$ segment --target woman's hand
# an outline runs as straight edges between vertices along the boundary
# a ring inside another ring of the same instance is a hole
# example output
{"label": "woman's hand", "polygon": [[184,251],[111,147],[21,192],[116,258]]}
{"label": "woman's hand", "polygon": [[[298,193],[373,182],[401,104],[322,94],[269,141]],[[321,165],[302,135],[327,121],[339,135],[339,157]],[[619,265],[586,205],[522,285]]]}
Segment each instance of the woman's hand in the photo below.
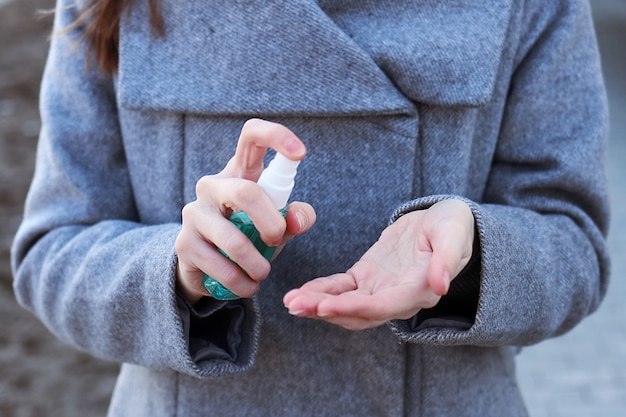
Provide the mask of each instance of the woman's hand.
{"label": "woman's hand", "polygon": [[353,330],[372,328],[394,319],[408,319],[421,310],[435,306],[443,294],[447,293],[450,283],[467,264],[472,255],[474,236],[474,217],[468,205],[461,200],[452,199],[439,202],[427,209],[406,214],[384,230],[379,239],[352,268],[345,273],[315,279],[286,294],[283,301],[290,313],[297,316],[323,320]]}
{"label": "woman's hand", "polygon": [[[241,297],[250,297],[259,290],[259,284],[270,272],[269,262],[260,254],[249,240],[228,218],[236,210],[245,211],[254,223],[263,241],[270,246],[283,246],[291,237],[305,232],[314,224],[316,215],[312,207],[305,203],[295,202],[289,205],[286,220],[278,212],[267,195],[256,183],[263,169],[263,159],[269,147],[293,160],[302,160],[306,153],[305,146],[291,131],[281,125],[257,119],[247,121],[242,129],[235,154],[219,174],[202,177],[196,184],[196,200],[186,205],[182,212],[182,227],[175,244],[178,257],[177,274],[177,285],[190,302],[194,303],[208,294],[202,283],[203,275],[207,274]],[[222,248],[239,267],[218,252],[217,248]]]}

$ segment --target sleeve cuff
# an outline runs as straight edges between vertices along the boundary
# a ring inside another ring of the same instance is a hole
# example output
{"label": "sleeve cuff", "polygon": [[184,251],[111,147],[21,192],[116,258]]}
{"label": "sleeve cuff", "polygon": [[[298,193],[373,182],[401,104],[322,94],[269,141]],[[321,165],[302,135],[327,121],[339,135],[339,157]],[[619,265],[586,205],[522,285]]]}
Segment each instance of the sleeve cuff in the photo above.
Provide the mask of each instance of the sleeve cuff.
{"label": "sleeve cuff", "polygon": [[229,363],[233,365],[239,364],[245,368],[251,365],[258,335],[256,303],[252,300],[221,301],[206,297],[192,306],[181,293],[177,293],[177,303],[183,325],[183,332],[188,344],[190,358],[201,368],[207,367],[213,368],[216,363]]}

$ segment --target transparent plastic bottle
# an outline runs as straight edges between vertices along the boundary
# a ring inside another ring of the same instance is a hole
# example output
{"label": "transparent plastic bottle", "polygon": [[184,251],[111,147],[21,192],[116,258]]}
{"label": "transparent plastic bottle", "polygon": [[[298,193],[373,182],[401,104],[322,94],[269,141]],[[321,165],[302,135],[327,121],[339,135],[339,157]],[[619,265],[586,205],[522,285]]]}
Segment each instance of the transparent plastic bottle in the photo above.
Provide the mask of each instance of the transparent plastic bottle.
{"label": "transparent plastic bottle", "polygon": [[[270,198],[279,212],[285,217],[287,213],[286,205],[294,185],[294,180],[297,170],[300,161],[292,161],[278,152],[275,157],[261,175],[257,183],[266,193]],[[249,217],[244,211],[236,211],[230,216],[229,220],[239,228],[251,241],[257,250],[258,250],[269,262],[275,253],[276,247],[266,245],[262,240],[258,231]],[[203,280],[203,284],[209,293],[215,298],[219,300],[230,300],[239,299],[240,297],[209,276],[205,274]],[[220,252],[229,259],[231,259],[223,250],[219,249]]]}

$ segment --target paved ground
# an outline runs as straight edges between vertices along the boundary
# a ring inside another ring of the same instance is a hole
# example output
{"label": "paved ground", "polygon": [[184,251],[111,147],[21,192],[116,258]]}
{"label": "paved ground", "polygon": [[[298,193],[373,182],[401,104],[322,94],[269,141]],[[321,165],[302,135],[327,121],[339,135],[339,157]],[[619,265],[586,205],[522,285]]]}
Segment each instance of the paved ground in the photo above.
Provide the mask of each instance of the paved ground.
{"label": "paved ground", "polygon": [[626,0],[593,0],[593,7],[609,94],[612,116],[612,128],[609,150],[609,173],[612,189],[612,227],[608,238],[613,259],[612,280],[607,296],[600,309],[571,332],[562,337],[547,341],[523,351],[518,362],[519,379],[532,417],[626,417],[626,46]]}

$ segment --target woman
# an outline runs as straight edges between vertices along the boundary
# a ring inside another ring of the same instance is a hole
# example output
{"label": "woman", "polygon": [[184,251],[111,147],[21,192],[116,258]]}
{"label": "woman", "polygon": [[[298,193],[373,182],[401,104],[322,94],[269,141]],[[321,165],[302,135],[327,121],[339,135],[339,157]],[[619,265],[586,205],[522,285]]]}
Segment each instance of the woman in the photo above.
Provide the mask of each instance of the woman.
{"label": "woman", "polygon": [[[42,128],[36,172],[13,250],[16,297],[62,339],[99,357],[124,363],[109,409],[109,416],[239,415],[314,416],[522,416],[527,414],[515,379],[515,348],[565,333],[597,307],[607,286],[608,258],[605,242],[608,220],[604,159],[607,123],[605,96],[589,8],[584,0],[456,2],[298,1],[130,2],[118,10],[107,1],[82,8],[60,0],[42,90]],[[272,208],[256,183],[268,147],[301,162],[286,222]],[[270,267],[226,219],[235,208],[249,212],[267,244],[285,246]],[[215,300],[200,286],[205,272],[243,298],[232,301]],[[218,254],[222,247],[240,267]],[[80,39],[92,39],[92,54]],[[101,23],[115,22],[108,32]]]}

